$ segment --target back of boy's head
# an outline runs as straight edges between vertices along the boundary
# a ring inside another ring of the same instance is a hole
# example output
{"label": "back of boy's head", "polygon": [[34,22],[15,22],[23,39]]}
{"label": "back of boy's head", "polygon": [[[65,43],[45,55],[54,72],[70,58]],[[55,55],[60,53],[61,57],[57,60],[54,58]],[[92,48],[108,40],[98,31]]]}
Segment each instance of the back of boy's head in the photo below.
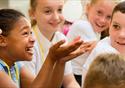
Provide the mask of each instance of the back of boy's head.
{"label": "back of boy's head", "polygon": [[0,35],[7,36],[9,33],[13,28],[15,24],[19,19],[21,17],[25,17],[22,13],[17,11],[13,9],[0,9],[0,29],[2,30],[2,34]]}
{"label": "back of boy's head", "polygon": [[123,57],[117,54],[102,54],[100,55],[94,60],[89,69],[84,82],[84,88],[124,88],[125,86],[125,61]]}
{"label": "back of boy's head", "polygon": [[125,1],[124,1],[122,2],[121,2],[115,6],[114,11],[113,9],[112,18],[114,14],[114,13],[118,12],[118,11],[122,13],[125,13]]}

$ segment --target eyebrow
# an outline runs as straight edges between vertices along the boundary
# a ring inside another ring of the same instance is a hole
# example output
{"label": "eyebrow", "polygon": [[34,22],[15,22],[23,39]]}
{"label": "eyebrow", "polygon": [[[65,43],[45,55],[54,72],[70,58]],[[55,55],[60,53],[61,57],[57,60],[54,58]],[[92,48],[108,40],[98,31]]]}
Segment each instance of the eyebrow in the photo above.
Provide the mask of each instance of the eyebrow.
{"label": "eyebrow", "polygon": [[114,24],[120,25],[118,22],[114,21],[111,22]]}
{"label": "eyebrow", "polygon": [[28,26],[24,26],[20,28],[20,32],[24,30],[21,29],[25,29],[29,28],[30,30],[30,27]]}
{"label": "eyebrow", "polygon": [[[44,9],[53,9],[50,7],[54,7],[52,6],[45,6]],[[58,8],[62,8],[63,6],[64,5],[59,5]]]}

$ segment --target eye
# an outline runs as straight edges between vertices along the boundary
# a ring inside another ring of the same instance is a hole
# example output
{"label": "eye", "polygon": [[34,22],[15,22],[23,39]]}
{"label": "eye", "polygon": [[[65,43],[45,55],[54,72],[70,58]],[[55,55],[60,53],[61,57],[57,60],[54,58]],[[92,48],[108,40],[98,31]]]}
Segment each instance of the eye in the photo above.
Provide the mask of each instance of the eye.
{"label": "eye", "polygon": [[58,12],[61,13],[62,13],[62,8],[58,9]]}
{"label": "eye", "polygon": [[106,16],[107,20],[111,20],[111,16],[107,16],[107,18]]}
{"label": "eye", "polygon": [[52,11],[48,9],[49,10],[45,10],[44,13],[48,15],[51,14]]}
{"label": "eye", "polygon": [[23,37],[24,36],[27,36],[32,35],[32,31],[26,31],[22,32]]}
{"label": "eye", "polygon": [[98,16],[102,16],[104,14],[99,10],[98,9],[97,14]]}
{"label": "eye", "polygon": [[33,33],[31,30],[30,34],[32,35]]}
{"label": "eye", "polygon": [[112,28],[119,30],[120,28],[120,26],[116,24],[111,25],[114,27]]}
{"label": "eye", "polygon": [[22,35],[27,36],[29,33],[26,31],[22,33]]}

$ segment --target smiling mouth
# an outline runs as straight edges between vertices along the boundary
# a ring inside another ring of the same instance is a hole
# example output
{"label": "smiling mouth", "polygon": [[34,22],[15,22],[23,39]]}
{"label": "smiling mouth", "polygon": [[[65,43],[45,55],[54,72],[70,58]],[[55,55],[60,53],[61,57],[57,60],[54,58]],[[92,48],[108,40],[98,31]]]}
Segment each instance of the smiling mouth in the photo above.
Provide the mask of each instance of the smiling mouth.
{"label": "smiling mouth", "polygon": [[26,48],[26,50],[29,54],[33,54],[33,48]]}
{"label": "smiling mouth", "polygon": [[50,23],[52,26],[57,27],[59,24],[60,23],[56,24]]}
{"label": "smiling mouth", "polygon": [[115,42],[119,45],[125,45],[125,43]]}
{"label": "smiling mouth", "polygon": [[95,23],[97,27],[102,28],[104,28],[104,25],[100,26],[99,24]]}

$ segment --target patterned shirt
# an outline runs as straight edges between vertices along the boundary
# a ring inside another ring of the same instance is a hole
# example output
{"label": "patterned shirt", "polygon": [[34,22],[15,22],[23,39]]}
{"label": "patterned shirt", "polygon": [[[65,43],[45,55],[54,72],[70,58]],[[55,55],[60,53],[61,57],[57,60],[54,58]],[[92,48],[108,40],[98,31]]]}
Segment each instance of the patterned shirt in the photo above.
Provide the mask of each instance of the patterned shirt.
{"label": "patterned shirt", "polygon": [[9,78],[10,76],[12,80],[16,83],[18,88],[20,88],[20,68],[22,67],[20,63],[14,63],[14,65],[10,67],[4,62],[5,61],[0,60],[0,71],[5,71],[9,76]]}

